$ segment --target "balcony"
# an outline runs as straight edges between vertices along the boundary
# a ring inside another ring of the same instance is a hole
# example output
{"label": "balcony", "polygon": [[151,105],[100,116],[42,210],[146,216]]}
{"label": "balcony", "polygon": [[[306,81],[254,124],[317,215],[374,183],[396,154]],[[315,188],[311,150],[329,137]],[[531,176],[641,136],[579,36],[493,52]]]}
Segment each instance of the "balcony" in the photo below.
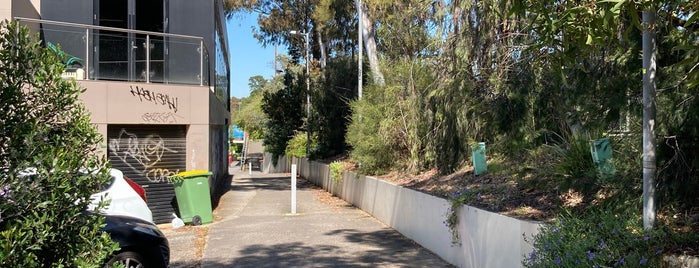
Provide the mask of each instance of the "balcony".
{"label": "balcony", "polygon": [[202,37],[191,36],[80,24],[27,18],[14,18],[21,24],[38,30],[43,43],[49,48],[57,52],[66,67],[65,77],[72,77],[79,80],[101,80],[194,85],[204,86],[209,84],[209,56]]}

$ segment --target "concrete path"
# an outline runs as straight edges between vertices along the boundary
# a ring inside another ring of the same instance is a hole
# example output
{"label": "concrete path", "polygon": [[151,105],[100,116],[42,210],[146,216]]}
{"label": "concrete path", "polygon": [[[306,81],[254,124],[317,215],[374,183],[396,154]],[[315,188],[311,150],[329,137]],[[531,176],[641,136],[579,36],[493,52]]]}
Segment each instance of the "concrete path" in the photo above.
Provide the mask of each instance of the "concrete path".
{"label": "concrete path", "polygon": [[438,257],[362,211],[335,197],[303,180],[298,180],[297,203],[297,214],[291,214],[290,174],[264,174],[254,171],[252,175],[232,167],[233,179],[231,190],[222,197],[214,213],[214,223],[208,225],[209,231],[201,262],[201,267],[451,267]]}

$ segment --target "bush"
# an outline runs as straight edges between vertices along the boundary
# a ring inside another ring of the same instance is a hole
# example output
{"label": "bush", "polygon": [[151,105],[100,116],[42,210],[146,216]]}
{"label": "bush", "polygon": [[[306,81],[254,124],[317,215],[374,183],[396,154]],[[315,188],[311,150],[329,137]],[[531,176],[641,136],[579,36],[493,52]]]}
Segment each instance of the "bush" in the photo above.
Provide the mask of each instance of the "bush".
{"label": "bush", "polygon": [[[28,28],[4,21],[0,26],[0,82],[2,86],[0,100],[0,197],[0,267],[92,267],[101,266],[108,255],[119,247],[99,228],[105,222],[103,217],[85,212],[90,197],[109,177],[104,159],[94,155],[102,138],[91,124],[84,108],[77,98],[82,91],[74,82],[60,78],[64,68],[54,53],[42,47],[36,37],[30,35]],[[30,177],[21,173],[29,168],[37,169]],[[88,175],[80,170],[88,167],[93,169]]]}
{"label": "bush", "polygon": [[303,158],[306,157],[307,140],[307,136],[306,132],[297,132],[294,136],[288,143],[285,152],[286,156],[289,157]]}
{"label": "bush", "polygon": [[340,161],[333,161],[333,162],[329,164],[330,172],[331,179],[332,179],[336,182],[341,182],[343,177],[342,177],[344,172],[348,170],[353,166],[350,162]]}
{"label": "bush", "polygon": [[397,159],[393,149],[392,137],[387,133],[386,126],[391,123],[386,121],[386,117],[384,113],[384,104],[373,103],[366,98],[356,101],[351,104],[352,108],[352,119],[346,135],[347,142],[352,148],[349,156],[358,163],[360,171],[370,174],[381,174],[390,169]]}
{"label": "bush", "polygon": [[522,263],[526,267],[658,267],[663,252],[662,247],[663,231],[643,232],[641,218],[631,213],[615,213],[607,211],[592,210],[579,216],[569,211],[563,212],[556,221],[540,228],[539,233],[533,237],[533,250],[528,256],[524,256]]}

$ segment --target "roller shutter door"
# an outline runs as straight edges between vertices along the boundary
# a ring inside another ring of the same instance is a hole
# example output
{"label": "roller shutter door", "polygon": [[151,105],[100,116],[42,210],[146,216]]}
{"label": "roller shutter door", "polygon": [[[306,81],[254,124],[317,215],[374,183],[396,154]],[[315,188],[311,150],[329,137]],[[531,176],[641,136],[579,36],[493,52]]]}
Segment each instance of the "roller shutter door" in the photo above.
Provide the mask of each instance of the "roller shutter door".
{"label": "roller shutter door", "polygon": [[156,224],[170,222],[176,206],[173,184],[168,181],[167,177],[186,170],[186,126],[158,125],[108,125],[108,156],[113,168],[121,170],[126,176],[145,188],[147,193],[148,204],[153,214],[154,221]]}

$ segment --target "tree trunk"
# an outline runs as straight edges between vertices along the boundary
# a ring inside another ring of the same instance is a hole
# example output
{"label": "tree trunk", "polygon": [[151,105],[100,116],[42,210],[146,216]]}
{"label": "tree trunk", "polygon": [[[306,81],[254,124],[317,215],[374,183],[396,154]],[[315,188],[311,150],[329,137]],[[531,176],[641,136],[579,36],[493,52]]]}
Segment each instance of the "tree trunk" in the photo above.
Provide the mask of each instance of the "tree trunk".
{"label": "tree trunk", "polygon": [[358,13],[361,13],[362,22],[364,27],[362,33],[363,37],[364,45],[369,63],[372,76],[373,83],[382,86],[385,84],[384,78],[379,66],[379,63],[377,51],[377,47],[375,37],[374,24],[368,16],[366,8],[363,4],[360,4],[359,0],[354,0],[357,7]]}
{"label": "tree trunk", "polygon": [[320,60],[319,62],[321,70],[325,70],[326,65],[327,61],[327,56],[326,45],[323,41],[322,35],[323,34],[319,33],[317,35],[317,41],[319,46],[320,54]]}
{"label": "tree trunk", "polygon": [[656,87],[655,83],[656,75],[656,55],[657,51],[655,27],[655,9],[651,7],[643,11],[642,15],[643,35],[642,43],[643,57],[643,163],[643,223],[644,229],[648,230],[652,229],[656,219],[655,186],[657,168],[656,165],[656,142],[655,138],[656,112]]}

